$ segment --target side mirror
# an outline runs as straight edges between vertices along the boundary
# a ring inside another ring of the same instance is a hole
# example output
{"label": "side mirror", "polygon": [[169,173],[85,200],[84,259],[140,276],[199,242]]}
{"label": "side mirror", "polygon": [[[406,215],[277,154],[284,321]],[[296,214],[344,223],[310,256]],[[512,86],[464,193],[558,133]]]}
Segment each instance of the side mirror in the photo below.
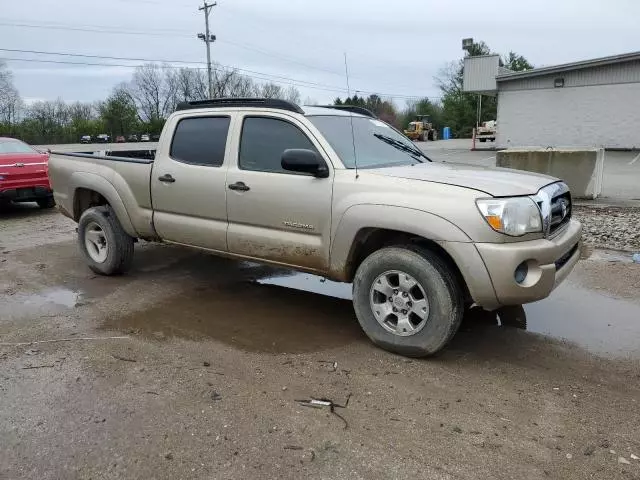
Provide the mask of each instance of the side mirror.
{"label": "side mirror", "polygon": [[327,178],[329,175],[329,170],[325,162],[318,153],[312,150],[304,149],[288,149],[283,152],[281,163],[281,167],[285,170],[310,174],[318,178]]}

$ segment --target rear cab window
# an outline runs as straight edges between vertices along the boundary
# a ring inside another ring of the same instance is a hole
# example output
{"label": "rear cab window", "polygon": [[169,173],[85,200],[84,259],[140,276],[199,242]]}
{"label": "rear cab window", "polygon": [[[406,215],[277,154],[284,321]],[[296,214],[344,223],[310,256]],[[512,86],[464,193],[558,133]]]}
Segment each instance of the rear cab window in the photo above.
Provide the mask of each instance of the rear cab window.
{"label": "rear cab window", "polygon": [[170,156],[173,160],[183,163],[202,166],[219,167],[224,163],[225,152],[230,122],[230,116],[204,116],[200,117],[190,117],[179,120],[175,129],[170,149]]}

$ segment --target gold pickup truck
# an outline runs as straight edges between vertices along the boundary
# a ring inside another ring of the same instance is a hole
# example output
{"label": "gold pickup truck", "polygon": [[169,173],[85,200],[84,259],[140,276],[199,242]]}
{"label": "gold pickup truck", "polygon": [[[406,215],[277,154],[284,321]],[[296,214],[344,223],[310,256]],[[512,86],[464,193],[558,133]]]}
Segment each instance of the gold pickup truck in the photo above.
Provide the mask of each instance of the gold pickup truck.
{"label": "gold pickup truck", "polygon": [[571,217],[571,195],[565,183],[552,177],[512,170],[483,168],[431,162],[409,139],[362,108],[302,107],[283,101],[263,99],[220,99],[182,104],[167,120],[153,159],[53,153],[48,165],[56,202],[63,213],[78,222],[79,247],[91,270],[106,275],[123,273],[130,267],[136,238],[180,244],[231,257],[281,265],[353,284],[353,303],[359,323],[372,341],[384,348],[410,356],[427,356],[441,350],[458,330],[465,308],[474,305],[493,310],[545,298],[570,272],[578,260],[581,225]]}

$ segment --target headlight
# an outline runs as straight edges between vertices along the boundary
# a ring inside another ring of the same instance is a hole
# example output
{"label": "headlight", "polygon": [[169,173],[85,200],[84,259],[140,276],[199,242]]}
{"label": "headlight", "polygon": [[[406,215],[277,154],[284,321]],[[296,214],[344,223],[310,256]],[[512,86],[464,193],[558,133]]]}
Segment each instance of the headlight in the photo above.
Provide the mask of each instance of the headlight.
{"label": "headlight", "polygon": [[542,223],[540,211],[535,202],[530,197],[514,197],[516,198],[493,199],[481,199],[476,201],[478,207],[488,224],[496,231],[512,236],[521,236],[528,233],[538,232],[542,232]]}

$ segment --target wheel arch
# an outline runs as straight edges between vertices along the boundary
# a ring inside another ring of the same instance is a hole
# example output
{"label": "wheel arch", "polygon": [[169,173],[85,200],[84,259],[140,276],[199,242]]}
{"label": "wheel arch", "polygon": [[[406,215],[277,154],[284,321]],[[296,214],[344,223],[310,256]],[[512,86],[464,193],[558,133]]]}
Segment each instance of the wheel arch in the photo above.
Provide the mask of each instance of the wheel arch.
{"label": "wheel arch", "polygon": [[395,207],[379,205],[356,205],[346,211],[336,229],[331,248],[330,271],[331,276],[339,281],[351,282],[359,265],[372,252],[381,248],[406,244],[413,244],[429,250],[437,254],[452,271],[465,293],[465,297],[470,296],[467,284],[454,258],[446,249],[447,242],[471,242],[470,238],[456,226],[444,218],[424,211],[403,207]]}
{"label": "wheel arch", "polygon": [[73,185],[72,189],[73,193],[73,218],[77,222],[84,211],[89,208],[96,206],[109,205],[115,213],[119,221],[126,233],[133,237],[138,237],[138,234],[132,223],[125,206],[114,186],[105,179],[97,175],[84,172],[78,172],[72,176],[71,181]]}

